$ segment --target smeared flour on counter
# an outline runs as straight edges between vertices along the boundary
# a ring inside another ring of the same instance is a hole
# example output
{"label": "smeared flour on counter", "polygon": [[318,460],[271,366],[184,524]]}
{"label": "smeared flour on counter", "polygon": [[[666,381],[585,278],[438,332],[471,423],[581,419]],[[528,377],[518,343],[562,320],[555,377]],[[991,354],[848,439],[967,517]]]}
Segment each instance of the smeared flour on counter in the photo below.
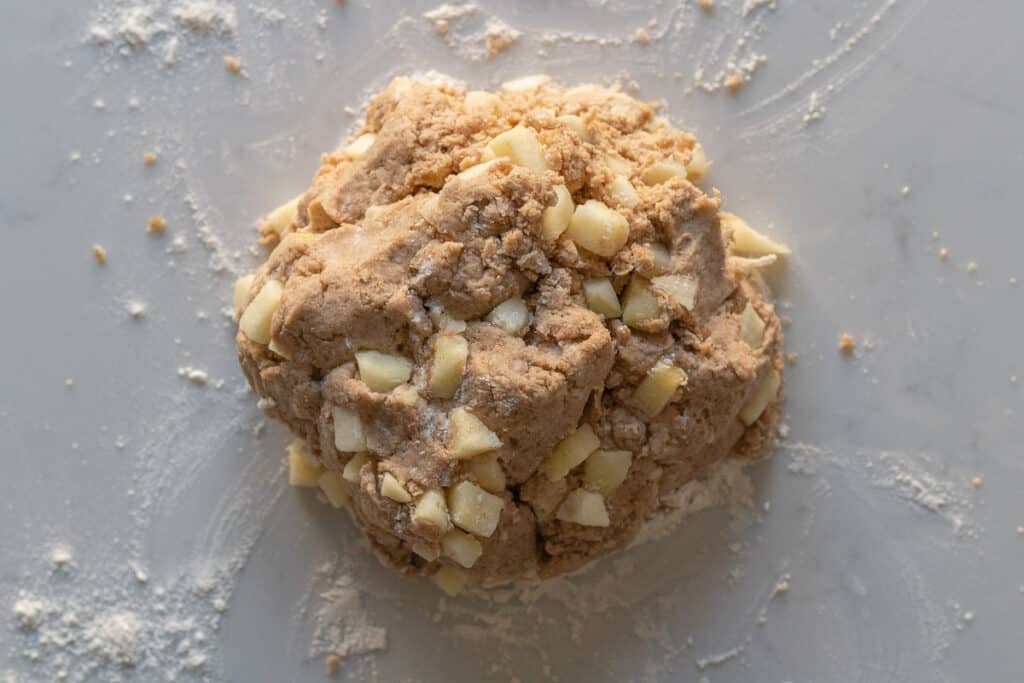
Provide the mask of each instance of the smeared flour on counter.
{"label": "smeared flour on counter", "polygon": [[238,25],[237,11],[234,4],[221,0],[117,0],[100,4],[94,9],[88,29],[88,37],[99,45],[113,44],[126,49],[124,54],[131,54],[131,48],[145,48],[157,40],[167,42],[179,39],[186,31],[201,34],[215,33],[225,35],[232,35],[237,31]]}

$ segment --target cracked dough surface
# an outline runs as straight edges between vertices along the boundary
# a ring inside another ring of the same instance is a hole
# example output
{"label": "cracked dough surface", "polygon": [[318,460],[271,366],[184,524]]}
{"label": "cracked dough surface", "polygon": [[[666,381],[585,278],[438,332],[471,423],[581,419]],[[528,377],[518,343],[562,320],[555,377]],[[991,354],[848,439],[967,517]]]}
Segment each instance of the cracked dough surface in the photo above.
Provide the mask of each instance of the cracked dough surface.
{"label": "cracked dough surface", "polygon": [[[782,336],[779,320],[748,272],[729,259],[729,231],[720,224],[720,196],[691,183],[701,172],[695,138],[658,117],[656,106],[595,85],[566,89],[550,83],[484,98],[450,85],[430,85],[399,78],[370,101],[361,145],[322,156],[320,170],[287,223],[262,232],[273,252],[240,294],[245,311],[271,279],[281,283],[280,303],[269,311],[269,346],[238,332],[237,349],[242,369],[269,413],[307,442],[309,455],[322,470],[342,472],[356,454],[336,448],[337,407],[357,417],[366,451],[344,477],[348,509],[382,559],[407,573],[434,574],[442,565],[472,584],[492,585],[524,576],[550,576],[570,571],[629,543],[667,494],[725,456],[762,457],[773,445],[782,399]],[[543,237],[545,209],[554,205],[564,184],[576,207],[595,199],[626,220],[625,243],[608,257],[587,251],[564,232],[554,240]],[[591,310],[583,291],[584,281],[605,277],[623,304],[631,280],[657,307],[629,324]],[[430,389],[435,354],[442,336],[461,336],[468,352],[452,396]],[[374,391],[361,373],[356,353],[370,350],[405,360],[411,370],[393,389]],[[459,407],[470,413],[501,444],[469,458],[454,453],[451,415]],[[468,515],[488,516],[475,506],[486,498],[499,511],[493,533],[461,533],[453,490],[463,480],[477,484]],[[495,157],[490,140],[516,126],[524,126],[540,146],[544,165],[529,167],[515,154]],[[563,439],[588,425],[596,437],[564,476],[551,477],[545,464]],[[653,416],[636,393],[646,378],[666,367],[683,371]],[[596,442],[599,453],[628,452],[625,477],[613,487],[600,483],[599,459],[588,455]],[[487,322],[488,313],[508,299],[523,299],[529,317],[522,329]],[[679,275],[696,285],[692,297],[679,299],[650,281],[660,275]],[[760,343],[743,340],[740,327],[749,307],[764,324]],[[431,491],[441,493],[441,520],[417,515],[417,506]],[[665,159],[691,172],[664,176],[645,172]],[[757,392],[765,395],[751,422],[749,414]],[[623,193],[621,177],[635,190]]]}

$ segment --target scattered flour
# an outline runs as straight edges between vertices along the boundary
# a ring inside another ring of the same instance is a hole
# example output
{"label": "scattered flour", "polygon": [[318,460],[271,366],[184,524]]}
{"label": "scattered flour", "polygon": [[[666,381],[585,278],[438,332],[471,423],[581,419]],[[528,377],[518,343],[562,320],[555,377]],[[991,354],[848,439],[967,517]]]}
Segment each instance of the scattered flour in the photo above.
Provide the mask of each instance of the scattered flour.
{"label": "scattered flour", "polygon": [[188,35],[209,35],[234,36],[238,28],[238,15],[234,5],[223,0],[108,0],[97,5],[91,13],[87,34],[89,39],[99,45],[112,45],[126,56],[152,47],[168,65],[178,61],[179,47]]}
{"label": "scattered flour", "polygon": [[501,18],[483,11],[474,3],[445,3],[423,13],[423,18],[432,26],[434,31],[456,55],[468,61],[477,61],[495,57],[506,50],[519,40],[522,33]]}
{"label": "scattered flour", "polygon": [[342,658],[384,651],[387,647],[388,629],[370,624],[370,618],[363,606],[362,594],[353,577],[345,571],[337,574],[326,591],[320,594],[320,603],[315,614],[315,625],[309,652],[310,658],[332,654]]}

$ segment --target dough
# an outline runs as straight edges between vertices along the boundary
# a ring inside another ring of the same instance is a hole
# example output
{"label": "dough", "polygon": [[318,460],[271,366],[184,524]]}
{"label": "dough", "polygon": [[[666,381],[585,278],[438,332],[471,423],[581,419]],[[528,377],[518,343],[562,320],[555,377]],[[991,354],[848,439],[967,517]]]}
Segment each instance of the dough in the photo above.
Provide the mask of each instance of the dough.
{"label": "dough", "polygon": [[398,79],[371,100],[363,132],[347,148],[325,155],[309,190],[265,225],[262,239],[275,247],[266,262],[237,291],[242,324],[236,340],[240,364],[265,409],[305,441],[310,465],[333,503],[345,504],[381,559],[407,573],[442,574],[472,585],[495,585],[520,577],[561,575],[626,545],[658,508],[660,499],[726,456],[761,458],[772,446],[780,413],[783,344],[779,320],[758,289],[755,268],[767,259],[731,258],[719,192],[706,193],[693,183],[707,167],[694,136],[673,129],[653,105],[595,85],[566,89],[542,80],[493,94]]}

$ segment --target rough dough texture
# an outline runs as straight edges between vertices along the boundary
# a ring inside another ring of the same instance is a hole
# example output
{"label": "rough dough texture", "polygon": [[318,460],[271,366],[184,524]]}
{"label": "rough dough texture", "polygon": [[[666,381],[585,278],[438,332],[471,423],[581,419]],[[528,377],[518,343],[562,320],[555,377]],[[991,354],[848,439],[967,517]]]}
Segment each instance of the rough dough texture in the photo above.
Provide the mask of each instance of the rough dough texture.
{"label": "rough dough texture", "polygon": [[[471,584],[494,585],[519,577],[559,575],[625,546],[658,508],[660,496],[691,480],[712,462],[731,456],[758,458],[770,452],[784,396],[781,388],[749,427],[738,416],[765,376],[782,372],[782,331],[772,306],[764,301],[753,277],[732,262],[719,220],[720,195],[703,191],[681,174],[650,186],[641,179],[646,168],[665,158],[691,164],[696,141],[657,115],[656,106],[595,85],[566,89],[549,83],[529,90],[497,93],[497,106],[468,109],[465,92],[453,85],[430,85],[399,78],[371,100],[362,132],[377,136],[364,154],[327,153],[311,187],[298,203],[297,217],[279,233],[264,230],[264,241],[276,246],[240,301],[243,310],[271,278],[283,283],[283,297],[271,320],[269,347],[237,334],[239,362],[267,413],[287,424],[325,469],[340,471],[355,454],[336,450],[332,407],[343,407],[359,415],[370,458],[347,485],[349,510],[383,560],[408,573],[432,574],[443,565],[466,573]],[[454,459],[449,446],[449,414],[461,405],[501,440],[495,454],[505,480],[499,524],[491,536],[475,535],[483,551],[469,569],[442,553],[441,528],[414,521],[413,511],[423,492],[477,479],[473,459]],[[604,496],[607,527],[560,520],[559,508],[583,482],[585,463],[552,482],[540,467],[558,443],[582,425],[590,425],[604,450],[630,451],[633,458],[624,481]],[[687,275],[699,283],[693,304],[686,308],[656,289],[658,315],[631,326],[589,310],[581,288],[585,279],[608,276],[620,300],[633,273]],[[628,241],[611,258],[589,253],[563,234],[552,242],[542,238],[543,209],[556,203],[556,185],[566,185],[576,206],[591,198],[601,201],[628,221]],[[487,142],[517,124],[533,130],[550,170],[533,171],[502,156],[471,178],[457,173],[488,158]],[[453,398],[436,398],[428,388],[433,350],[439,335],[457,333],[469,343],[464,373]],[[354,354],[367,349],[411,359],[414,395],[405,387],[375,393],[360,377]],[[658,414],[646,417],[634,398],[637,387],[658,363],[682,369],[686,379]],[[513,296],[526,301],[530,323],[515,334],[484,320],[492,309]],[[765,325],[759,348],[740,339],[741,317],[748,302]],[[615,174],[627,175],[639,199],[631,208],[611,189]],[[411,502],[399,502],[380,493],[387,472],[410,494]],[[672,261],[660,270],[651,244],[667,247]]]}

